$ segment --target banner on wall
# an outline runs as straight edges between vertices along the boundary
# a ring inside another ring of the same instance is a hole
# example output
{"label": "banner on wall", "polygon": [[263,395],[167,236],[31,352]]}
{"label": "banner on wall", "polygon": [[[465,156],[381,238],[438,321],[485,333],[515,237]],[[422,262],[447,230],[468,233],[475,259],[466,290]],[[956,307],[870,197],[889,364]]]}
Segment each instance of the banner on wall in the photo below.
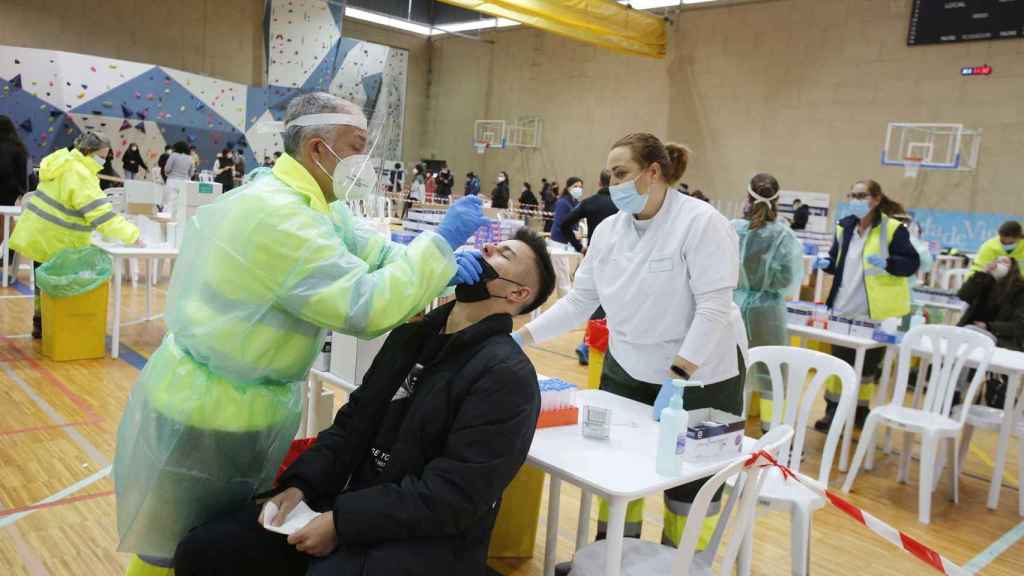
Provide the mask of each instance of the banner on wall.
{"label": "banner on wall", "polygon": [[[1022,221],[1024,217],[1005,213],[977,213],[914,208],[908,210],[916,226],[920,227],[922,239],[938,243],[944,249],[956,249],[962,252],[975,253],[984,242],[997,235],[997,230],[1002,223],[1011,220]],[[849,214],[847,203],[840,203],[838,210],[839,218]]]}

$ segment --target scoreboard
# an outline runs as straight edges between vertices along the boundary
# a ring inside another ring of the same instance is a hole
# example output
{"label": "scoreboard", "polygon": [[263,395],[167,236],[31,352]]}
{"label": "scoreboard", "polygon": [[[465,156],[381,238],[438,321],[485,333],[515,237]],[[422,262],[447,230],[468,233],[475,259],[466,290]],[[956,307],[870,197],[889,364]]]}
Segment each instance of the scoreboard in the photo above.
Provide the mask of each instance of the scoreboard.
{"label": "scoreboard", "polygon": [[912,8],[907,43],[909,45],[937,44],[958,42],[1024,38],[1024,0],[912,0]]}

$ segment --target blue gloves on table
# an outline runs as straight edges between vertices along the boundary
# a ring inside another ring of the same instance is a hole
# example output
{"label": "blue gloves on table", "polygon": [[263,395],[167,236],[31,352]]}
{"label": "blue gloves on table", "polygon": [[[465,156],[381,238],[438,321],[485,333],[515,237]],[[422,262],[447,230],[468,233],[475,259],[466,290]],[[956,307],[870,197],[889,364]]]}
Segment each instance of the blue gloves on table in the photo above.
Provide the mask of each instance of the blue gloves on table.
{"label": "blue gloves on table", "polygon": [[817,270],[825,269],[831,266],[832,262],[830,258],[819,258],[813,263],[813,268]]}
{"label": "blue gloves on table", "polygon": [[876,267],[884,270],[887,265],[887,260],[880,255],[875,254],[868,257],[867,259],[868,263]]}
{"label": "blue gloves on table", "polygon": [[437,229],[437,233],[447,241],[453,250],[461,246],[483,225],[487,222],[482,210],[482,200],[476,195],[460,198],[451,205]]}
{"label": "blue gloves on table", "polygon": [[461,284],[471,285],[476,283],[480,280],[480,276],[482,272],[482,267],[479,260],[482,256],[480,252],[476,250],[459,251],[454,254],[457,269],[455,274],[449,282],[448,286],[455,286]]}

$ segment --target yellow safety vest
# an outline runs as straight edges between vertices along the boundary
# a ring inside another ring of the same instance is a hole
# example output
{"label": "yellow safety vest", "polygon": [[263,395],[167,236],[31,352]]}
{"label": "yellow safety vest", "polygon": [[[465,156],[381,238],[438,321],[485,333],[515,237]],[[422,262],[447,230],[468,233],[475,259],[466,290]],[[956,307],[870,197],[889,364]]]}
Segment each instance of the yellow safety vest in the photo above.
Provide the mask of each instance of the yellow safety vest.
{"label": "yellow safety vest", "polygon": [[[877,254],[888,260],[889,254],[889,247],[896,230],[903,225],[883,214],[880,224],[871,228],[865,241],[863,256],[864,280],[868,298],[869,316],[875,320],[883,320],[888,318],[905,316],[911,312],[911,296],[908,278],[892,275],[869,264],[867,258]],[[842,259],[842,241],[844,230],[841,225],[837,225],[836,236],[840,251],[837,261]],[[843,281],[851,281],[845,277]]]}

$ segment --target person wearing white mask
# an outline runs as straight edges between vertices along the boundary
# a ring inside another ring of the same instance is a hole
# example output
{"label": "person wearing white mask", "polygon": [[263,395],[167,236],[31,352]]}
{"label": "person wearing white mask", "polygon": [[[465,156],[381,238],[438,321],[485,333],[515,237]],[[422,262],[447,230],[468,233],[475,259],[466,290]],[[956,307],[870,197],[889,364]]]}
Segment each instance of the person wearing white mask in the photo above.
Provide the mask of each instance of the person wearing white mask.
{"label": "person wearing white mask", "polygon": [[406,247],[391,241],[355,216],[344,201],[368,199],[381,189],[369,157],[366,119],[359,106],[327,93],[309,93],[291,100],[285,113],[284,153],[270,172],[201,207],[189,220],[168,295],[167,332],[159,348],[150,357],[131,394],[118,431],[113,476],[116,490],[120,550],[146,556],[133,559],[127,574],[167,573],[177,544],[188,531],[222,510],[243,504],[269,487],[299,425],[305,377],[322,346],[327,329],[363,338],[375,338],[419,313],[449,285],[476,283],[482,269],[473,252],[454,254],[485,220],[477,197],[453,203],[435,232],[425,231]]}
{"label": "person wearing white mask", "polygon": [[567,219],[572,210],[578,205],[583,196],[584,184],[582,179],[578,177],[571,177],[567,179],[564,190],[556,202],[554,207],[553,222],[551,230],[551,240],[558,243],[568,245],[571,239],[566,235],[562,229],[562,222]]}
{"label": "person wearing white mask", "polygon": [[960,326],[975,326],[988,332],[994,336],[999,347],[1019,351],[1024,350],[1024,282],[1017,259],[1004,255],[991,262],[980,272],[973,274],[959,290],[958,297],[969,305],[959,323]]}
{"label": "person wearing white mask", "polygon": [[[589,247],[577,272],[572,290],[538,318],[513,335],[524,345],[546,341],[582,326],[600,305],[606,311],[610,340],[601,377],[601,389],[654,406],[665,383],[673,377],[701,381],[706,387],[687,389],[683,402],[687,410],[709,407],[741,414],[746,336],[740,312],[732,300],[739,273],[738,238],[729,221],[707,203],[670,191],[686,170],[689,153],[683,145],[664,143],[649,133],[633,133],[614,143],[606,160],[611,177],[610,196],[620,212],[606,219],[592,234]],[[693,498],[703,482],[696,482],[665,492],[664,543],[678,545]],[[643,501],[635,501],[626,510],[626,537],[640,537]],[[598,534],[606,533],[609,510],[602,500]],[[717,522],[717,512],[709,516],[701,542],[706,542]]]}
{"label": "person wearing white mask", "polygon": [[[878,321],[908,315],[911,311],[910,277],[919,270],[920,256],[911,241],[909,231],[895,217],[906,212],[901,205],[886,196],[876,181],[868,179],[856,182],[847,195],[847,215],[837,222],[835,237],[828,257],[817,260],[814,266],[835,277],[826,305],[835,314],[852,318],[868,318]],[[869,413],[869,403],[875,392],[876,383],[881,374],[884,347],[866,352],[859,392],[855,425],[860,428]],[[817,431],[827,432],[831,425],[842,388],[837,378],[830,378],[825,384],[826,415],[814,424]],[[855,365],[855,350],[833,345],[831,354],[851,364]]]}

